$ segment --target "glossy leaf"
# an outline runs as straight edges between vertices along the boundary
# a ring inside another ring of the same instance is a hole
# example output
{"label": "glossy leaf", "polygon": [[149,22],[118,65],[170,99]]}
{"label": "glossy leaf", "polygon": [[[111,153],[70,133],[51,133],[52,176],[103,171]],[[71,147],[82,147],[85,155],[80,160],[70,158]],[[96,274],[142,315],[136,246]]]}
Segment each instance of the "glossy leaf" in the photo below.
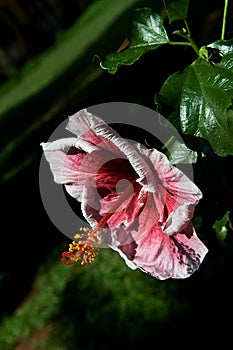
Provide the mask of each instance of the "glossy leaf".
{"label": "glossy leaf", "polygon": [[229,217],[230,213],[230,211],[227,211],[224,216],[220,220],[216,220],[212,227],[215,231],[217,237],[220,242],[222,243],[225,241],[229,229],[233,230],[233,226],[231,222]]}
{"label": "glossy leaf", "polygon": [[177,20],[186,20],[188,11],[189,0],[164,0],[164,5],[168,14],[169,22],[170,23]]}
{"label": "glossy leaf", "polygon": [[109,73],[113,74],[117,71],[120,66],[125,65],[131,65],[139,59],[142,55],[151,50],[155,50],[162,45],[167,44],[169,40],[165,29],[163,25],[163,20],[158,14],[154,12],[149,8],[140,8],[132,11],[132,31],[131,36],[129,39],[130,45],[124,49],[114,53],[107,55],[104,60],[100,62],[100,66],[104,69],[107,69]]}
{"label": "glossy leaf", "polygon": [[190,150],[185,144],[178,141],[179,140],[174,140],[176,141],[171,145],[169,149],[170,153],[168,156],[169,161],[173,164],[185,164],[196,163],[197,161],[197,152]]}
{"label": "glossy leaf", "polygon": [[233,41],[214,43],[212,47],[218,48],[223,55],[219,64],[211,64],[199,58],[183,71],[171,75],[165,82],[156,98],[158,109],[169,109],[169,119],[178,126],[181,132],[185,134],[200,137],[208,140],[215,153],[221,156],[233,154],[233,109],[232,105],[233,93]]}

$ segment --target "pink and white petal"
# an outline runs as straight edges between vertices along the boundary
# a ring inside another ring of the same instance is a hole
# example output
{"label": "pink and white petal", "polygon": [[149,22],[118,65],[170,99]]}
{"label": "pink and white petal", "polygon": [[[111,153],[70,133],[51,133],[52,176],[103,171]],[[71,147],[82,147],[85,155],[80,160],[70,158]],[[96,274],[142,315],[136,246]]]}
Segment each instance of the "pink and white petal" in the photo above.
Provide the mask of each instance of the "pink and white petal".
{"label": "pink and white petal", "polygon": [[153,192],[156,190],[156,180],[155,173],[150,161],[148,163],[147,159],[138,152],[137,148],[132,146],[130,143],[125,140],[115,131],[109,126],[101,119],[89,113],[85,110],[81,110],[69,118],[69,122],[67,128],[70,131],[74,133],[78,136],[78,139],[81,138],[95,145],[102,149],[108,150],[123,157],[127,158],[132,166],[139,177],[138,181],[141,185],[145,186],[146,190]]}
{"label": "pink and white petal", "polygon": [[133,262],[143,271],[151,275],[152,276],[162,280],[170,278],[181,279],[189,277],[198,269],[208,250],[197,236],[191,224],[187,228],[188,232],[186,236],[185,231],[176,234],[172,236],[168,236],[162,232],[161,228],[155,225],[153,229],[142,239],[137,241],[137,247],[135,256]]}
{"label": "pink and white petal", "polygon": [[144,191],[140,191],[143,193],[138,193],[138,191],[132,192],[127,191],[119,193],[117,192],[112,192],[103,198],[101,198],[99,194],[97,189],[93,186],[85,186],[82,197],[82,211],[84,216],[88,221],[90,223],[95,222],[99,222],[103,218],[107,219],[106,220],[104,225],[110,229],[114,229],[121,226],[127,227],[131,226],[138,217],[142,209],[145,204],[148,193]]}
{"label": "pink and white petal", "polygon": [[84,186],[95,186],[95,180],[96,172],[101,165],[105,162],[106,156],[108,160],[107,152],[102,151],[97,153],[98,147],[92,145],[85,141],[81,140],[78,142],[76,138],[65,138],[67,139],[62,139],[52,142],[40,144],[43,148],[46,160],[48,161],[56,183],[63,184],[70,195],[80,201],[82,192]]}
{"label": "pink and white petal", "polygon": [[109,247],[113,249],[115,251],[119,253],[119,254],[124,260],[127,266],[133,270],[137,269],[138,267],[137,265],[132,262],[134,261],[129,260],[126,254],[120,249],[118,247],[109,245]]}
{"label": "pink and white petal", "polygon": [[194,213],[195,205],[197,204],[190,203],[180,204],[180,202],[176,200],[176,197],[170,193],[162,186],[159,183],[157,192],[153,194],[153,198],[155,203],[155,205],[159,214],[159,218],[158,222],[160,223],[163,230],[166,234],[170,235],[181,230],[186,224],[188,222],[192,219]]}
{"label": "pink and white petal", "polygon": [[151,160],[156,171],[158,179],[157,186],[157,191],[153,194],[155,205],[159,214],[159,221],[164,229],[166,227],[166,233],[170,235],[181,230],[188,221],[190,221],[193,215],[195,206],[202,196],[201,192],[195,184],[183,173],[178,169],[170,164],[166,156],[156,150],[147,150],[139,148],[140,151]]}
{"label": "pink and white petal", "polygon": [[104,164],[108,161],[109,157],[109,152],[105,151],[100,151],[99,150],[89,154],[87,153],[83,155],[81,161],[76,162],[76,155],[68,155],[64,166],[66,171],[66,164],[73,162],[72,168],[73,172],[73,177],[70,182],[71,183],[66,184],[66,188],[69,194],[79,200],[77,196],[77,192],[80,195],[84,187],[92,190],[92,201],[94,201],[96,206],[102,198],[101,193],[103,191],[110,191],[111,184],[106,181],[103,184],[98,182],[96,177],[99,170],[102,166]]}
{"label": "pink and white petal", "polygon": [[135,257],[137,245],[137,241],[138,241],[147,237],[147,234],[155,224],[156,220],[158,219],[158,215],[156,215],[156,209],[154,206],[153,200],[150,193],[149,196],[139,217],[132,222],[130,227],[126,227],[125,225],[120,225],[122,226],[116,228],[112,228],[112,241],[111,246],[116,250],[121,250],[121,256],[124,256],[125,261],[129,260],[132,261]]}
{"label": "pink and white petal", "polygon": [[99,213],[101,209],[100,203],[101,202],[96,199],[96,194],[95,192],[93,196],[93,191],[95,191],[94,187],[92,192],[91,188],[87,188],[84,186],[82,191],[81,204],[81,210],[84,217],[91,226],[91,227],[95,227],[98,221],[99,222],[100,221],[102,217]]}
{"label": "pink and white petal", "polygon": [[140,214],[138,228],[135,224],[132,228],[124,230],[121,228],[115,230],[115,240],[111,243],[115,248],[119,249],[126,262],[129,260],[131,265],[133,263],[143,271],[158,279],[177,278],[184,278],[188,277],[197,269],[198,269],[208,250],[197,236],[193,228],[191,221],[187,223],[179,233],[175,232],[170,236],[163,232],[162,228],[157,219],[158,215],[152,195],[150,194],[144,209]]}
{"label": "pink and white petal", "polygon": [[190,220],[183,227],[183,231],[174,231],[170,236],[163,232],[161,225],[155,220],[153,220],[153,213],[156,213],[156,209],[152,194],[148,198],[148,205],[146,209],[141,212],[139,220],[140,222],[138,229],[134,232],[132,232],[132,236],[137,245],[136,252],[133,262],[143,271],[159,279],[176,278],[185,278],[191,275],[199,266],[208,250],[198,237],[197,237]]}
{"label": "pink and white petal", "polygon": [[[44,153],[45,157],[49,164],[56,183],[62,184],[70,182],[70,177],[73,173],[73,165],[68,162],[66,165],[67,159],[67,154],[70,149],[75,146],[77,139],[75,138],[67,138],[65,139],[60,139],[53,142],[41,143]],[[67,174],[64,170],[67,165]],[[80,157],[82,156],[82,152],[80,152]],[[79,157],[77,154],[77,161]]]}
{"label": "pink and white petal", "polygon": [[[136,265],[132,262],[135,256],[136,252],[137,245],[131,234],[130,230],[129,230],[123,226],[120,227],[115,229],[110,230],[111,239],[109,243],[109,246],[113,249],[119,252],[120,256],[123,257],[128,266],[134,269]],[[135,224],[134,222],[134,226],[138,226]]]}
{"label": "pink and white petal", "polygon": [[126,228],[130,227],[137,220],[139,216],[141,211],[145,205],[147,198],[148,193],[141,189],[140,191],[136,191],[130,195],[126,196],[125,195],[126,192],[116,196],[118,198],[111,198],[112,203],[106,206],[106,197],[104,202],[101,203],[101,213],[112,213],[107,222],[109,228],[112,229],[120,227],[123,225]]}
{"label": "pink and white petal", "polygon": [[142,154],[148,157],[152,163],[158,177],[166,191],[172,195],[175,199],[177,203],[176,207],[185,203],[190,203],[197,204],[200,199],[202,198],[202,194],[200,190],[184,173],[174,166],[170,164],[169,160],[167,158],[164,154],[160,152],[155,149],[151,150],[147,150],[139,148]]}
{"label": "pink and white petal", "polygon": [[102,130],[103,128],[111,131],[116,134],[103,120],[98,117],[91,114],[85,109],[79,111],[73,115],[69,117],[69,120],[66,129],[76,135],[79,143],[82,139],[83,140],[91,144],[99,147],[99,149],[107,150],[117,155],[124,156],[124,154],[120,152],[118,147],[116,147],[114,143],[111,142],[96,131],[100,128]]}
{"label": "pink and white petal", "polygon": [[195,207],[193,204],[189,203],[188,204],[184,204],[179,207],[173,212],[170,213],[167,219],[163,228],[163,232],[169,236],[174,234],[174,233],[183,231],[183,230],[187,224],[187,222],[190,222],[193,217],[194,213]]}
{"label": "pink and white petal", "polygon": [[156,220],[153,223],[153,213],[156,213],[156,204],[154,201],[155,194],[151,194],[148,198],[149,205],[144,209],[140,215],[140,224],[138,230],[132,234],[137,246],[137,252],[133,261],[138,266],[143,270],[151,275],[160,279],[173,278],[185,278],[189,276],[198,268],[208,250],[197,236],[191,222],[194,209],[194,204],[186,204],[178,208],[176,212],[172,213],[168,220],[169,223],[167,228],[168,232],[166,232],[166,227],[161,226]]}

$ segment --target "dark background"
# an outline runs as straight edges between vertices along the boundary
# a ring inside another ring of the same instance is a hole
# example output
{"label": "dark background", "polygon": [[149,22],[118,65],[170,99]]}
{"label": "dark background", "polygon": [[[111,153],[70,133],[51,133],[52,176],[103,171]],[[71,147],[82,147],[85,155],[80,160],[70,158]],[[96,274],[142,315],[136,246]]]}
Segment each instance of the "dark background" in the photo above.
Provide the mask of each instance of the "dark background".
{"label": "dark background", "polygon": [[[98,62],[92,60],[94,53],[103,54],[114,51],[122,40],[128,27],[127,17],[128,13],[124,13],[111,28],[107,29],[105,35],[97,40],[95,48],[88,52],[79,67],[72,65],[57,79],[38,94],[23,102],[0,116],[1,138],[0,145],[2,149],[11,139],[21,135],[26,130],[30,130],[5,158],[2,154],[1,170],[2,178],[0,190],[1,206],[1,240],[0,319],[14,318],[15,312],[26,298],[30,298],[30,291],[41,262],[49,261],[50,251],[53,261],[60,260],[60,249],[54,259],[54,251],[56,247],[66,246],[69,242],[51,223],[43,207],[40,196],[38,178],[41,155],[40,142],[47,140],[55,128],[68,116],[83,108],[100,103],[117,101],[138,103],[154,109],[154,96],[169,75],[184,68],[195,59],[195,55],[191,50],[180,47],[163,47],[156,51],[148,53],[132,66],[122,67],[114,76],[102,71],[83,89],[77,89],[78,84],[91,72],[99,71]],[[203,193],[203,198],[196,210],[196,215],[202,218],[199,236],[209,248],[209,252],[199,270],[187,280],[171,281],[158,282],[137,272],[129,271],[132,287],[139,293],[137,286],[138,280],[145,278],[146,289],[161,288],[171,290],[174,300],[167,301],[169,305],[173,305],[170,316],[161,322],[152,318],[153,312],[148,304],[149,318],[127,305],[125,313],[119,316],[115,297],[110,285],[106,296],[106,289],[98,284],[98,278],[103,281],[105,275],[104,270],[93,276],[92,266],[89,280],[81,275],[85,282],[83,287],[78,276],[74,274],[67,285],[58,313],[52,322],[57,322],[58,334],[68,324],[73,326],[65,341],[61,341],[59,349],[107,349],[111,341],[111,348],[118,348],[125,345],[133,348],[150,344],[152,348],[162,345],[199,345],[203,341],[213,344],[217,341],[226,342],[231,340],[232,284],[232,231],[224,244],[220,244],[211,225],[223,216],[227,210],[231,210],[233,194],[232,186],[233,170],[231,157],[223,158],[213,155],[208,158],[201,159],[194,165],[195,181]],[[0,1],[0,38],[1,60],[0,77],[2,86],[10,80],[17,78],[25,64],[54,45],[58,36],[71,27],[94,1],[47,1]],[[190,1],[189,20],[193,36],[198,47],[220,38],[223,1]],[[46,112],[58,102],[61,107],[47,120],[43,119]],[[232,2],[230,2],[227,36],[232,37]],[[152,6],[156,10],[162,7],[160,1],[149,2],[143,1],[139,5]],[[86,313],[93,315],[95,323],[84,317]],[[121,284],[116,267],[116,281],[112,283]],[[114,275],[106,274],[106,279],[114,280]],[[146,303],[147,293],[142,304]],[[125,262],[119,260],[119,266]]]}

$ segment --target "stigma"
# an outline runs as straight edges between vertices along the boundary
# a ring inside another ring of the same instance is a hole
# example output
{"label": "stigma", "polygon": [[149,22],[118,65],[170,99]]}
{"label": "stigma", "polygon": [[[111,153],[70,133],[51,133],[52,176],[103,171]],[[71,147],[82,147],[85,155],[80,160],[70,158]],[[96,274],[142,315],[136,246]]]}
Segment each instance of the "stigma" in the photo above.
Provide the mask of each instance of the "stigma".
{"label": "stigma", "polygon": [[61,261],[68,266],[76,262],[80,261],[81,265],[85,265],[93,262],[98,254],[100,249],[101,239],[100,232],[94,229],[92,230],[86,227],[81,227],[80,229],[81,233],[79,233],[74,236],[75,240],[69,245],[69,251],[62,253],[62,257]]}

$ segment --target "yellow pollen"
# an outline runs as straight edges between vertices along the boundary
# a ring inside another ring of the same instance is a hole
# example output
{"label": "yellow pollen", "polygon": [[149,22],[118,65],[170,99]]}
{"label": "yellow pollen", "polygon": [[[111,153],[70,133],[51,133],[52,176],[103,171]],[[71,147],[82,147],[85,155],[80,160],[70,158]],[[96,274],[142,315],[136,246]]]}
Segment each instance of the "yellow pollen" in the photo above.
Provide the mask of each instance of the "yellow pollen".
{"label": "yellow pollen", "polygon": [[69,246],[69,252],[62,252],[62,262],[66,263],[66,265],[70,265],[70,264],[75,262],[80,261],[81,265],[85,265],[94,261],[95,257],[97,256],[100,249],[101,240],[101,236],[99,231],[92,230],[86,227],[81,227],[79,231],[83,233],[80,233],[77,234],[73,237],[79,241],[73,241]]}

